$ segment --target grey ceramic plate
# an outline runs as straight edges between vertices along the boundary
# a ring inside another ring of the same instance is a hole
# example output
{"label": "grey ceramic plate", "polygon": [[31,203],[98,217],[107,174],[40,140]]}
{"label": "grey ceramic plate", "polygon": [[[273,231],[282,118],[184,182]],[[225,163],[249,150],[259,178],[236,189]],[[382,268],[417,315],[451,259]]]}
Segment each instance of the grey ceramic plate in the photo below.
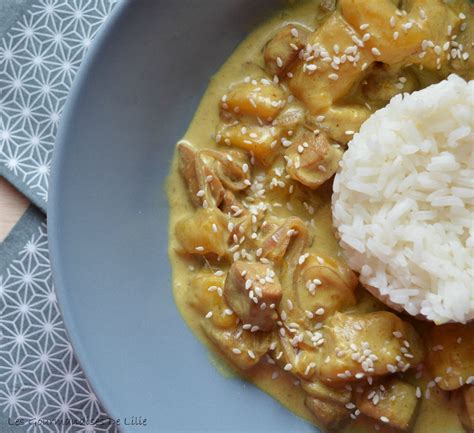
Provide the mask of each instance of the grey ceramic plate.
{"label": "grey ceramic plate", "polygon": [[113,417],[131,421],[132,416],[146,418],[148,427],[125,427],[124,432],[231,432],[266,433],[315,432],[315,428],[296,417],[258,389],[237,379],[227,379],[221,376],[210,362],[207,351],[184,325],[172,298],[167,247],[168,210],[164,184],[175,143],[184,132],[210,77],[251,29],[279,4],[275,0],[136,0],[120,4],[89,54],[77,79],[63,118],[54,159],[48,223],[54,278],[66,324],[78,358],[100,399]]}

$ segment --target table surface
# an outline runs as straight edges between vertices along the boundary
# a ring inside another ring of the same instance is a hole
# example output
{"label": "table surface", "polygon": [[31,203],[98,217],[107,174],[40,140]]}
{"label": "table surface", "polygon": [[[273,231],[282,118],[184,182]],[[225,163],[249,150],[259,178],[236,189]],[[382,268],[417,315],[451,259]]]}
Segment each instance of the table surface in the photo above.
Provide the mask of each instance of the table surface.
{"label": "table surface", "polygon": [[11,229],[22,215],[29,205],[29,201],[22,194],[17,191],[4,179],[0,177],[0,243],[7,235]]}

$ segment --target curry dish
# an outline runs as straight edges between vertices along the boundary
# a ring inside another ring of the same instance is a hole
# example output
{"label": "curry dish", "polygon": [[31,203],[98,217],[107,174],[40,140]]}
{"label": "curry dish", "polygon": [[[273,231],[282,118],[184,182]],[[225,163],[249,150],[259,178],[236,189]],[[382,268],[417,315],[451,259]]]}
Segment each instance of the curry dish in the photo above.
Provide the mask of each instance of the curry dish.
{"label": "curry dish", "polygon": [[366,119],[398,93],[416,91],[455,73],[467,79],[473,79],[473,8],[467,0],[350,0],[330,1],[301,0],[286,6],[249,36],[213,78],[186,136],[178,144],[167,189],[171,206],[170,245],[175,301],[192,331],[239,374],[281,402],[293,412],[325,430],[341,432],[375,432],[458,433],[474,431],[474,323],[437,325],[392,311],[360,286],[357,275],[344,263],[331,222],[332,178],[349,141]]}

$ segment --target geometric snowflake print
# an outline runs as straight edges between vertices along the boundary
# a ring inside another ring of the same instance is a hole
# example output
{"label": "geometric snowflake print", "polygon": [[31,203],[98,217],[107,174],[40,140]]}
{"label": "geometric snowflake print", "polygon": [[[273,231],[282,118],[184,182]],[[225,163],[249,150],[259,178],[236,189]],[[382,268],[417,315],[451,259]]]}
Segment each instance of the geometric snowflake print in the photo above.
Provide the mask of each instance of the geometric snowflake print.
{"label": "geometric snowflake print", "polygon": [[17,257],[0,277],[0,409],[13,422],[17,419],[28,420],[27,432],[42,433],[66,433],[117,432],[116,428],[107,420],[107,415],[101,407],[75,358],[64,327],[58,307],[51,276],[46,226],[43,222],[19,252]]}
{"label": "geometric snowflake print", "polygon": [[53,147],[61,114],[70,88],[84,55],[101,25],[107,18],[117,0],[39,0],[30,9],[10,30],[5,37],[0,40],[0,166],[12,181],[27,193],[30,198],[44,209],[48,198],[48,189]]}

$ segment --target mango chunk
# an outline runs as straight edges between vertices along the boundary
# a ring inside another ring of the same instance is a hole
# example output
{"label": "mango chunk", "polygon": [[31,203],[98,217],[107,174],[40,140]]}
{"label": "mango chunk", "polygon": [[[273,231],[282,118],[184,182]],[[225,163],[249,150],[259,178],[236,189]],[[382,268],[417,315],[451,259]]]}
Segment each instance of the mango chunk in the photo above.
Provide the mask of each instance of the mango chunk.
{"label": "mango chunk", "polygon": [[411,55],[416,54],[420,49],[423,40],[428,38],[429,34],[422,26],[419,21],[419,15],[415,18],[402,13],[390,0],[341,0],[340,5],[342,14],[348,23],[356,29],[367,26],[366,30],[359,31],[364,39],[364,33],[371,36],[363,43],[373,54],[376,61],[388,64],[395,64],[402,61]]}
{"label": "mango chunk", "polygon": [[327,109],[333,102],[346,95],[351,88],[365,73],[366,68],[373,62],[374,58],[370,51],[363,47],[359,47],[355,41],[359,41],[359,36],[355,31],[343,18],[339,12],[335,12],[313,33],[308,36],[306,47],[300,59],[296,62],[292,72],[293,76],[289,81],[289,86],[294,95],[304,103],[312,114],[317,114]]}
{"label": "mango chunk", "polygon": [[221,108],[225,111],[237,114],[257,117],[264,121],[272,121],[286,104],[286,95],[282,88],[278,85],[267,79],[261,80],[251,80],[248,82],[242,82],[233,86],[223,97],[221,101]]}
{"label": "mango chunk", "polygon": [[216,326],[222,328],[230,328],[234,326],[238,318],[234,312],[232,312],[223,296],[223,291],[225,276],[218,276],[211,272],[207,271],[203,271],[196,276],[192,281],[189,288],[188,297],[188,302],[198,311]]}
{"label": "mango chunk", "polygon": [[459,388],[469,380],[473,380],[474,376],[474,321],[467,324],[447,324],[439,326],[433,326],[427,336],[427,364],[432,376],[440,378],[438,385],[442,390],[453,390]]}
{"label": "mango chunk", "polygon": [[366,375],[377,376],[406,370],[415,366],[423,360],[424,351],[421,339],[410,324],[402,320],[393,313],[381,311],[367,314],[348,314],[337,312],[326,321],[325,330],[325,337],[326,341],[323,346],[323,356],[324,362],[319,368],[320,379],[328,381],[350,381],[364,378]]}
{"label": "mango chunk", "polygon": [[268,127],[249,125],[239,123],[237,124],[220,124],[217,129],[216,138],[217,143],[236,147],[247,151],[259,161],[262,165],[266,166],[270,165],[279,153],[280,148],[279,141],[281,137],[281,131],[275,127]]}
{"label": "mango chunk", "polygon": [[199,208],[192,216],[188,216],[178,221],[175,227],[175,234],[180,244],[183,251],[188,254],[201,255],[214,255],[218,257],[225,257],[228,253],[227,245],[228,241],[227,221],[228,219],[219,209],[213,208]]}
{"label": "mango chunk", "polygon": [[416,388],[409,384],[396,378],[393,378],[388,381],[367,388],[363,394],[357,394],[356,404],[358,408],[363,414],[396,428],[405,431],[409,429],[415,416],[418,400],[416,396]]}

